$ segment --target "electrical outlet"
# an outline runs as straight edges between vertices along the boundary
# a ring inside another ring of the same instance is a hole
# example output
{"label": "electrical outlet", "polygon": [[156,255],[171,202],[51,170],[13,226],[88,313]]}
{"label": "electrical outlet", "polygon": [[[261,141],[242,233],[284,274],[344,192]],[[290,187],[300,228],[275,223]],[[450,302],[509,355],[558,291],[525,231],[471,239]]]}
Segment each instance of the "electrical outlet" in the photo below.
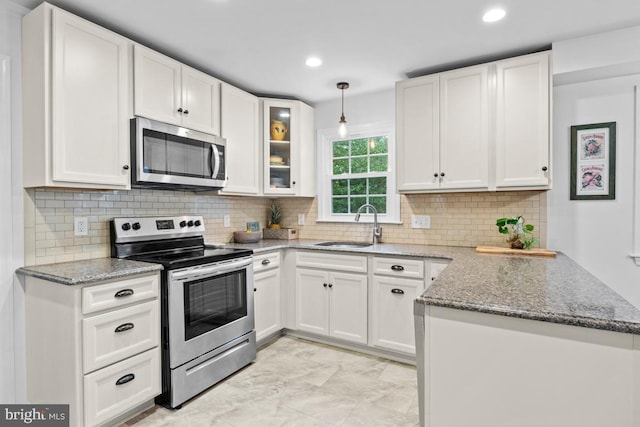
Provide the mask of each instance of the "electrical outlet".
{"label": "electrical outlet", "polygon": [[223,218],[223,224],[225,228],[231,227],[230,226],[230,215],[224,215]]}
{"label": "electrical outlet", "polygon": [[88,234],[88,218],[84,217],[74,217],[74,235],[77,236],[87,236]]}
{"label": "electrical outlet", "polygon": [[412,215],[411,218],[411,228],[428,229],[430,228],[430,216],[428,215]]}
{"label": "electrical outlet", "polygon": [[299,213],[298,216],[298,225],[305,225],[305,217],[304,213]]}

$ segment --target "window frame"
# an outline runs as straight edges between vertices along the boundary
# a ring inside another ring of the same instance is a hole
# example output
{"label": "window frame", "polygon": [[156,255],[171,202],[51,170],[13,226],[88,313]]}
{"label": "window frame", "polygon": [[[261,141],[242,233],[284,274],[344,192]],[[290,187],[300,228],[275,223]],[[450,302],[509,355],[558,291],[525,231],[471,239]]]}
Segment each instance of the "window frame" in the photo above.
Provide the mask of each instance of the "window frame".
{"label": "window frame", "polygon": [[[321,129],[317,132],[318,186],[317,192],[318,208],[318,222],[355,222],[355,213],[349,214],[333,214],[331,210],[332,184],[332,142],[339,140],[349,140],[374,137],[383,135],[387,137],[388,154],[387,152],[387,171],[380,174],[386,174],[387,182],[387,212],[383,214],[378,213],[378,223],[400,224],[400,197],[397,191],[395,168],[396,151],[395,140],[395,132],[392,122],[378,122],[369,124],[349,127],[349,134],[345,137],[340,137],[337,128]],[[373,223],[373,213],[361,213],[360,223]],[[346,174],[345,179],[353,178],[351,174]]]}

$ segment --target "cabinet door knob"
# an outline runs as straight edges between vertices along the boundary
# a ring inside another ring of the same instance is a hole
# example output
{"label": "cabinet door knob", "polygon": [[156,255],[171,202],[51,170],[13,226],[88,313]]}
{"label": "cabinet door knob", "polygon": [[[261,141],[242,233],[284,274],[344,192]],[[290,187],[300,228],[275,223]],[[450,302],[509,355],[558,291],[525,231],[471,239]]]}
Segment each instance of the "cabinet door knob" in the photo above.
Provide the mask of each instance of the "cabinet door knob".
{"label": "cabinet door knob", "polygon": [[329,283],[328,287],[329,285],[329,288],[331,288],[333,287],[333,284]]}
{"label": "cabinet door knob", "polygon": [[391,293],[396,294],[404,294],[404,291],[401,289],[395,288],[391,290]]}
{"label": "cabinet door knob", "polygon": [[322,285],[326,288],[328,286],[327,283],[325,283]]}
{"label": "cabinet door knob", "polygon": [[125,170],[129,170],[129,165],[124,164],[122,168]]}
{"label": "cabinet door knob", "polygon": [[444,171],[443,173],[442,171],[440,174],[441,177],[444,177],[445,175]]}
{"label": "cabinet door knob", "polygon": [[391,268],[392,271],[403,271],[404,269],[405,268],[401,265],[392,265]]}
{"label": "cabinet door knob", "polygon": [[178,108],[177,112],[179,113],[183,113],[183,109],[181,108],[182,107]]}
{"label": "cabinet door knob", "polygon": [[189,114],[189,110],[185,109],[184,112],[185,115],[188,115]]}
{"label": "cabinet door knob", "polygon": [[549,169],[545,166],[543,166],[542,169],[542,171],[546,171],[545,172]]}
{"label": "cabinet door knob", "polygon": [[292,181],[292,185],[295,185],[296,183],[296,181]]}
{"label": "cabinet door knob", "polygon": [[436,171],[436,174],[435,172],[433,176],[436,178],[438,177],[438,173]]}
{"label": "cabinet door knob", "polygon": [[253,288],[253,291],[256,292],[257,290],[257,288]]}
{"label": "cabinet door knob", "polygon": [[431,281],[434,281],[436,278],[437,277],[431,277]]}

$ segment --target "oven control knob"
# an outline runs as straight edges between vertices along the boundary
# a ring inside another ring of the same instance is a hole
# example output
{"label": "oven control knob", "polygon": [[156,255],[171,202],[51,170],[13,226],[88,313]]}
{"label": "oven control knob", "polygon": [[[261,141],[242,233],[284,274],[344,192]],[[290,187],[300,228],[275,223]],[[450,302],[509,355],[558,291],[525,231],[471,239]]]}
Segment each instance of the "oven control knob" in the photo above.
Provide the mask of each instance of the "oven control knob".
{"label": "oven control knob", "polygon": [[190,219],[187,223],[188,227],[192,227],[194,224],[195,223],[191,220]]}
{"label": "oven control knob", "polygon": [[179,224],[181,228],[183,228],[187,226],[187,222],[183,220],[179,223]]}
{"label": "oven control knob", "polygon": [[196,220],[194,223],[195,226],[198,227],[201,225],[201,221],[200,220]]}
{"label": "oven control knob", "polygon": [[132,224],[133,231],[134,230],[138,230],[142,227],[141,226],[139,222],[136,222]]}
{"label": "oven control knob", "polygon": [[122,230],[126,231],[130,230],[131,227],[129,223],[124,223],[124,225],[123,223],[121,227],[122,229]]}

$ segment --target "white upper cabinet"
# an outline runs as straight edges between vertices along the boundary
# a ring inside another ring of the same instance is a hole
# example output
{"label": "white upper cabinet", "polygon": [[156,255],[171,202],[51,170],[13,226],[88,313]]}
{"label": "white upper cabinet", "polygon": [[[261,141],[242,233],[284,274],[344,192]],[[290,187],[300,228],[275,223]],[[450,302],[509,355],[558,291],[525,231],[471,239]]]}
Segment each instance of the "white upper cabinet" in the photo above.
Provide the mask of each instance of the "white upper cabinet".
{"label": "white upper cabinet", "polygon": [[261,190],[260,185],[262,162],[260,155],[259,106],[259,99],[255,96],[223,82],[221,90],[221,136],[226,139],[226,150],[225,155],[227,175],[227,186],[219,193],[224,194],[242,194],[259,195]]}
{"label": "white upper cabinet", "polygon": [[313,108],[300,101],[272,99],[263,99],[264,155],[264,195],[290,195],[310,197],[315,196],[315,145],[314,112]]}
{"label": "white upper cabinet", "polygon": [[396,84],[397,160],[398,188],[400,192],[471,191],[513,189],[549,189],[549,116],[550,106],[549,83],[549,52],[544,52],[402,81]]}
{"label": "white upper cabinet", "polygon": [[134,115],[145,117],[211,134],[220,135],[220,81],[206,74],[182,64],[166,56],[140,45],[134,45]]}
{"label": "white upper cabinet", "polygon": [[48,4],[44,3],[23,18],[23,124],[24,146],[24,187],[59,187],[125,189],[130,188],[129,164],[130,73],[130,40]]}
{"label": "white upper cabinet", "polygon": [[440,76],[440,166],[439,170],[433,172],[439,174],[440,188],[445,189],[480,189],[488,187],[488,148],[489,142],[488,125],[489,104],[488,95],[488,66],[482,65],[445,73]]}
{"label": "white upper cabinet", "polygon": [[550,181],[549,146],[549,126],[550,84],[549,54],[545,52],[498,62],[496,66],[497,99],[496,106],[496,187],[511,187],[548,186]]}

